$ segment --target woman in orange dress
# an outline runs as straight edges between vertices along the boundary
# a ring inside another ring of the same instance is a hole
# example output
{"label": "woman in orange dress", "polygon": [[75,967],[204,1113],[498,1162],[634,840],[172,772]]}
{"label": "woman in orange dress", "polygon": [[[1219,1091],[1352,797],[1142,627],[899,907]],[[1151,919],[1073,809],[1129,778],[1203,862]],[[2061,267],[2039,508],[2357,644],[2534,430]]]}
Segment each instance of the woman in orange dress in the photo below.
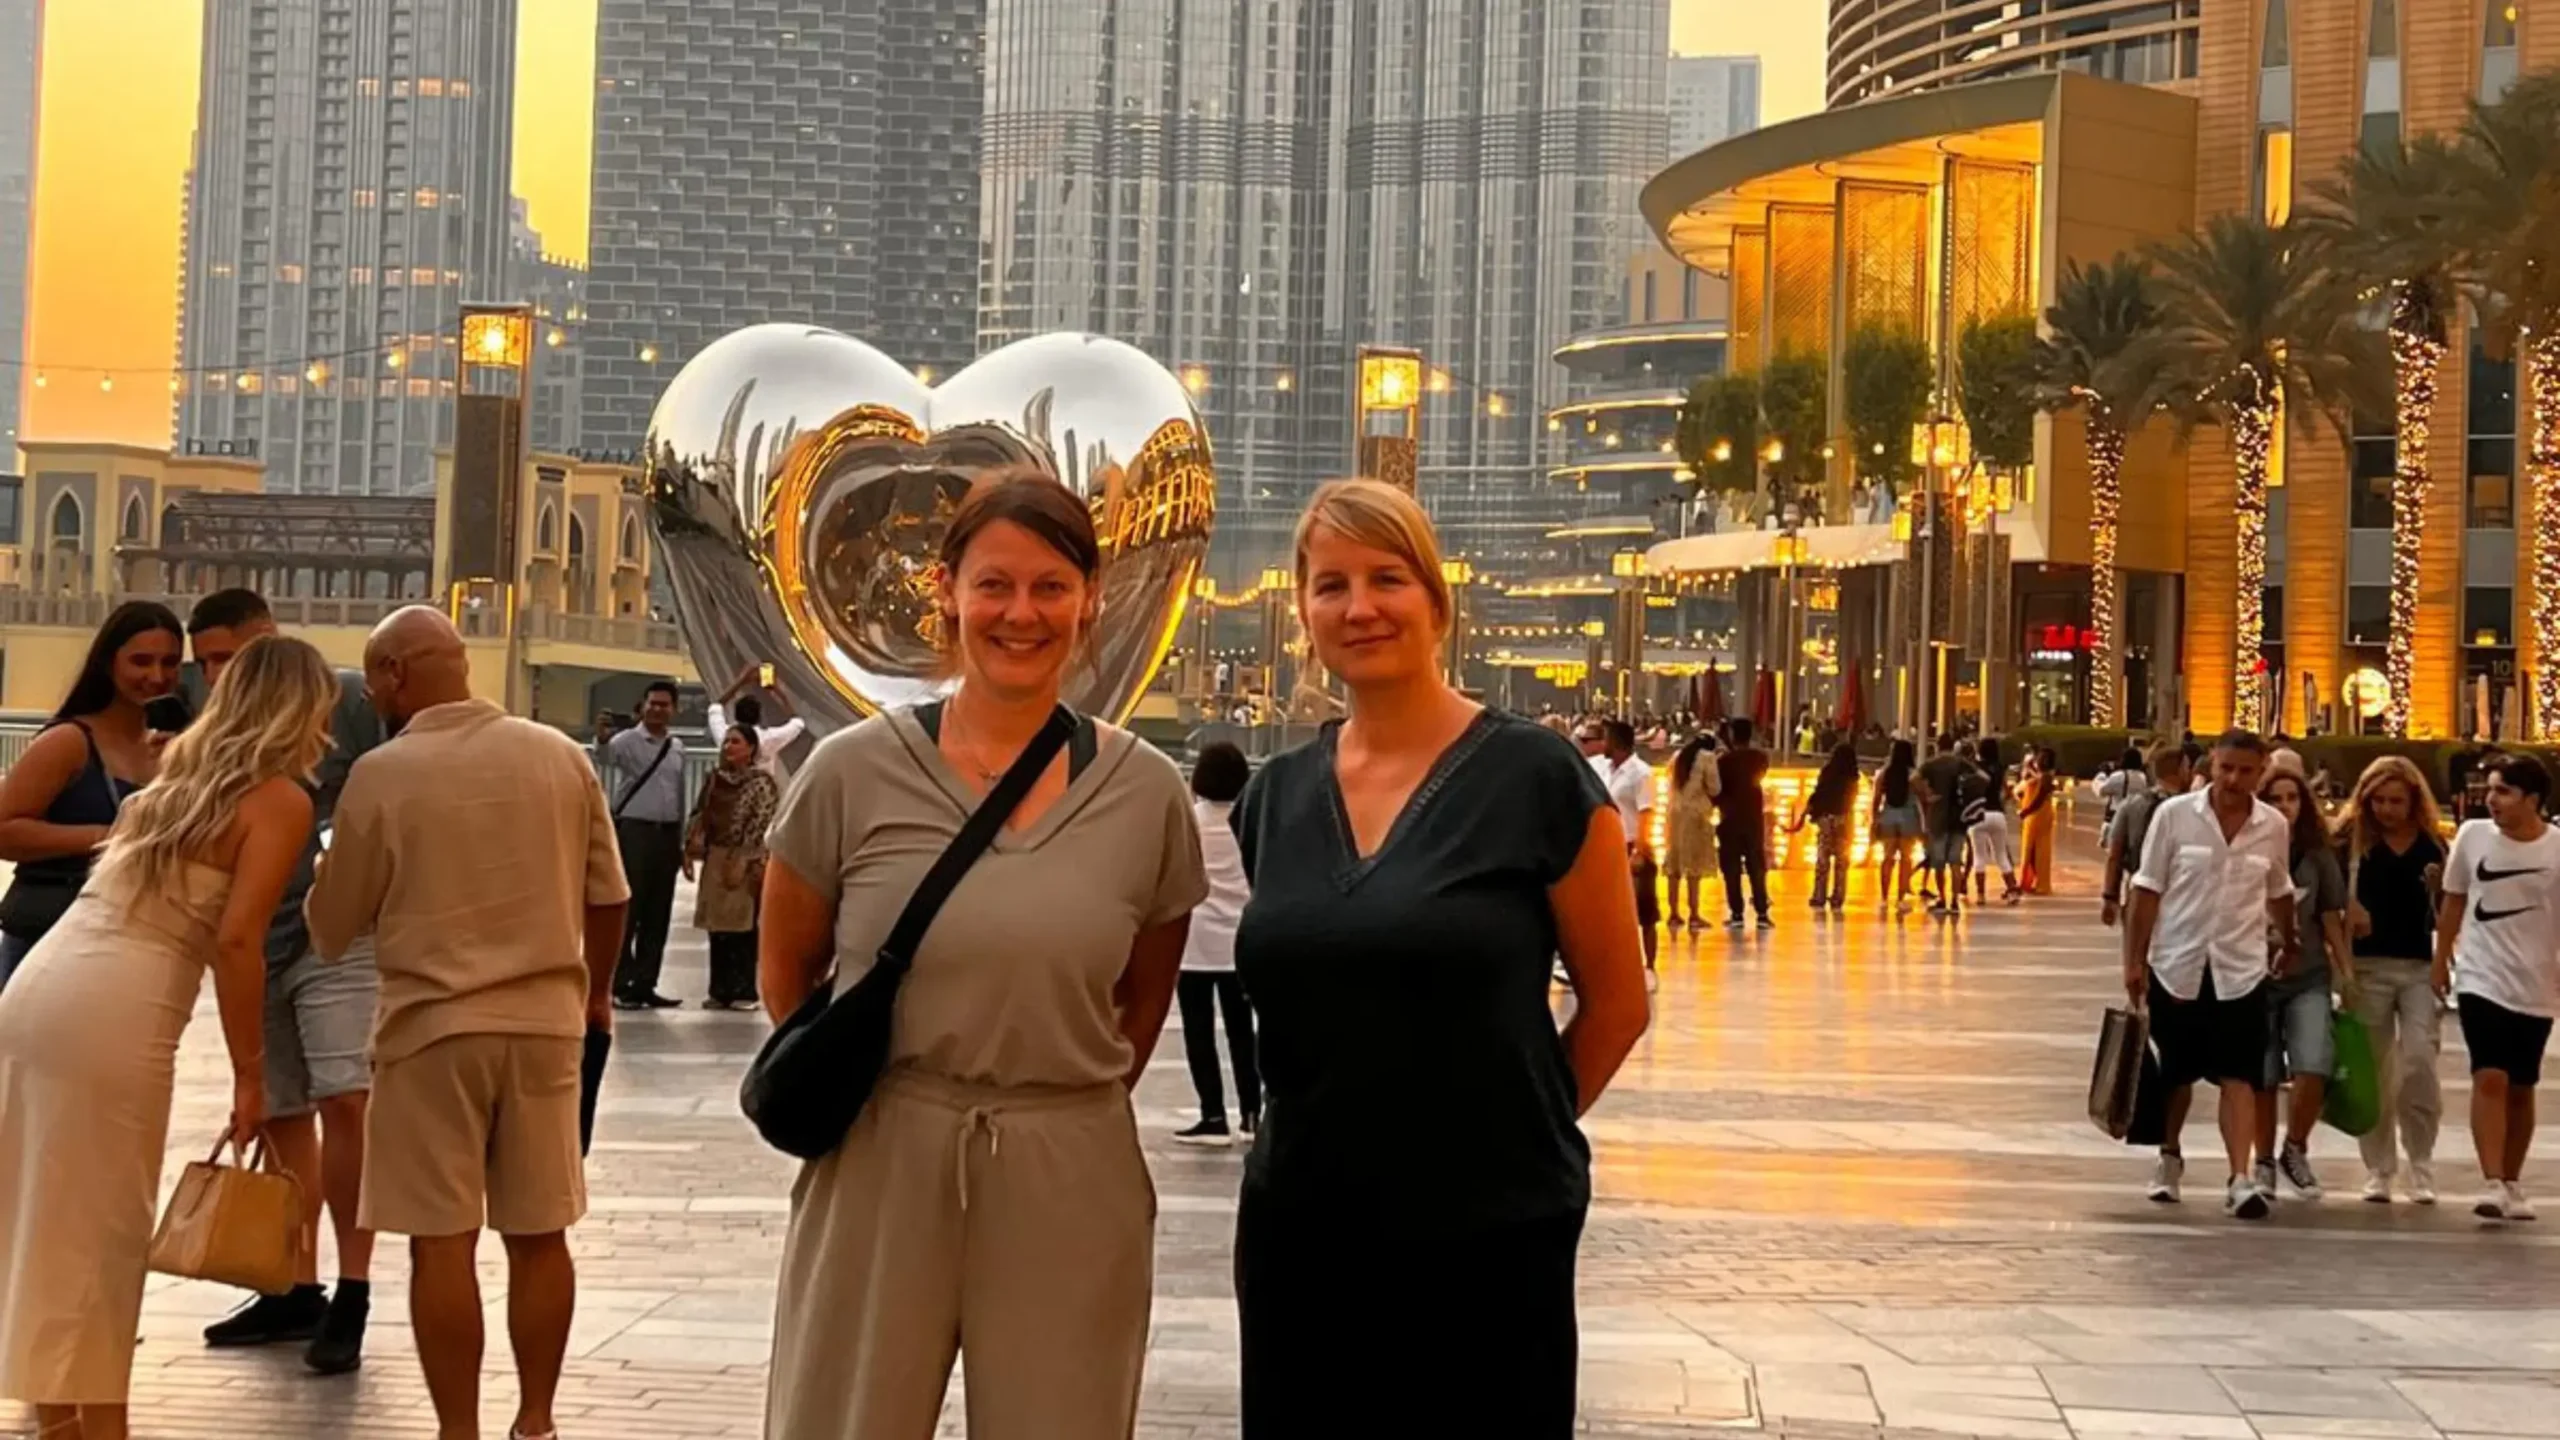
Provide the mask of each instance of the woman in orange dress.
{"label": "woman in orange dress", "polygon": [[2058,756],[2050,747],[2034,751],[2022,779],[2019,793],[2021,825],[2020,885],[2026,893],[2049,896],[2053,892]]}

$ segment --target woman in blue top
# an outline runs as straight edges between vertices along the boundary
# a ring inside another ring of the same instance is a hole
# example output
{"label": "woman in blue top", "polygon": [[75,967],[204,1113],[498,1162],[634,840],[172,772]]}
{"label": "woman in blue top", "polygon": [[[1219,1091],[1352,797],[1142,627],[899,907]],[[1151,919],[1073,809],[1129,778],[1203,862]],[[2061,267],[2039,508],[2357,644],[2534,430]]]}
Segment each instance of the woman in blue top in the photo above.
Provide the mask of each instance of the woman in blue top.
{"label": "woman in blue top", "polygon": [[97,632],[76,681],[59,709],[0,781],[0,857],[17,867],[5,896],[0,894],[0,988],[80,890],[124,798],[155,776],[158,753],[150,741],[145,705],[174,693],[184,652],[183,628],[174,612],[154,602],[133,601],[117,606]]}
{"label": "woman in blue top", "polygon": [[[1299,612],[1319,661],[1349,689],[1348,715],[1309,745],[1272,759],[1247,787],[1233,819],[1252,892],[1237,933],[1237,963],[1258,1020],[1265,1114],[1243,1181],[1236,1254],[1246,1440],[1338,1434],[1348,1413],[1363,1433],[1564,1437],[1575,1423],[1575,1257],[1590,1193],[1589,1150],[1578,1127],[1647,1024],[1627,834],[1589,764],[1553,732],[1473,704],[1444,681],[1440,655],[1453,610],[1428,522],[1410,495],[1365,479],[1326,485],[1300,523],[1295,547]],[[1549,1003],[1550,965],[1560,955],[1576,1003],[1560,1034]],[[1416,1126],[1414,1106],[1452,1096]]]}

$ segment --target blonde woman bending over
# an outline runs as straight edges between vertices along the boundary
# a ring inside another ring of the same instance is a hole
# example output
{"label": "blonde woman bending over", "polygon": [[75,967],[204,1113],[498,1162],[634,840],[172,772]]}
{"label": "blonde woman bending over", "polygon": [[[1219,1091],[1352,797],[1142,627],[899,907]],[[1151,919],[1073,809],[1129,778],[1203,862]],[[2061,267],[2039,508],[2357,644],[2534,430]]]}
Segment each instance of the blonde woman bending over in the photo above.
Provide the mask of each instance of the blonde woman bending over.
{"label": "blonde woman bending over", "polygon": [[125,1440],[127,1396],[171,1107],[177,1045],[210,967],[234,1080],[230,1138],[246,1142],[264,1122],[262,1033],[265,933],[313,825],[304,783],[331,743],[328,722],[340,692],[330,667],[308,642],[269,636],[243,649],[196,724],[167,744],[157,781],[124,804],[81,894],[25,958],[0,1002],[0,1396],[34,1404],[43,1440]]}

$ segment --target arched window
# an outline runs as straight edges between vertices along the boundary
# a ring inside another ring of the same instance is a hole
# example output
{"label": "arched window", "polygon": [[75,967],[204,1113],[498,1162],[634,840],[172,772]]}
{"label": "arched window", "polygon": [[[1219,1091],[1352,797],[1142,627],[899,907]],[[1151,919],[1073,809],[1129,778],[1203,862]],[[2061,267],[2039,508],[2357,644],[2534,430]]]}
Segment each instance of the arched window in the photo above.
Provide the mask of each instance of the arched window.
{"label": "arched window", "polygon": [[626,514],[623,530],[620,559],[636,563],[642,554],[640,525],[636,514]]}
{"label": "arched window", "polygon": [[162,509],[159,526],[160,548],[167,549],[176,547],[181,541],[183,530],[180,514],[173,504]]}
{"label": "arched window", "polygon": [[139,494],[128,498],[120,530],[120,539],[127,541],[139,541],[144,538],[145,514],[143,501]]}
{"label": "arched window", "polygon": [[58,497],[52,516],[51,533],[55,540],[79,543],[83,535],[83,520],[79,506],[71,495],[64,494]]}
{"label": "arched window", "polygon": [[585,528],[580,518],[574,512],[568,520],[567,553],[573,564],[584,558],[587,549]]}
{"label": "arched window", "polygon": [[550,553],[555,550],[556,534],[556,520],[554,507],[546,503],[538,510],[536,548],[538,553]]}

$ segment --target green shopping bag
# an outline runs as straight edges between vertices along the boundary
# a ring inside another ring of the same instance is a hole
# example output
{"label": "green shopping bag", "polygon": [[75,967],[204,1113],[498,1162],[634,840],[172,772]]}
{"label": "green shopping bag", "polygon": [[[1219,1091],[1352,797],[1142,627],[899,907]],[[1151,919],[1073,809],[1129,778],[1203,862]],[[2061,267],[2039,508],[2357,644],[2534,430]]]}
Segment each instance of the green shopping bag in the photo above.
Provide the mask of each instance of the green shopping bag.
{"label": "green shopping bag", "polygon": [[2363,1136],[2380,1123],[2380,1082],[2374,1049],[2366,1027],[2355,1015],[2342,1009],[2333,1015],[2333,1046],[2335,1065],[2326,1092],[2321,1119],[2350,1136]]}

